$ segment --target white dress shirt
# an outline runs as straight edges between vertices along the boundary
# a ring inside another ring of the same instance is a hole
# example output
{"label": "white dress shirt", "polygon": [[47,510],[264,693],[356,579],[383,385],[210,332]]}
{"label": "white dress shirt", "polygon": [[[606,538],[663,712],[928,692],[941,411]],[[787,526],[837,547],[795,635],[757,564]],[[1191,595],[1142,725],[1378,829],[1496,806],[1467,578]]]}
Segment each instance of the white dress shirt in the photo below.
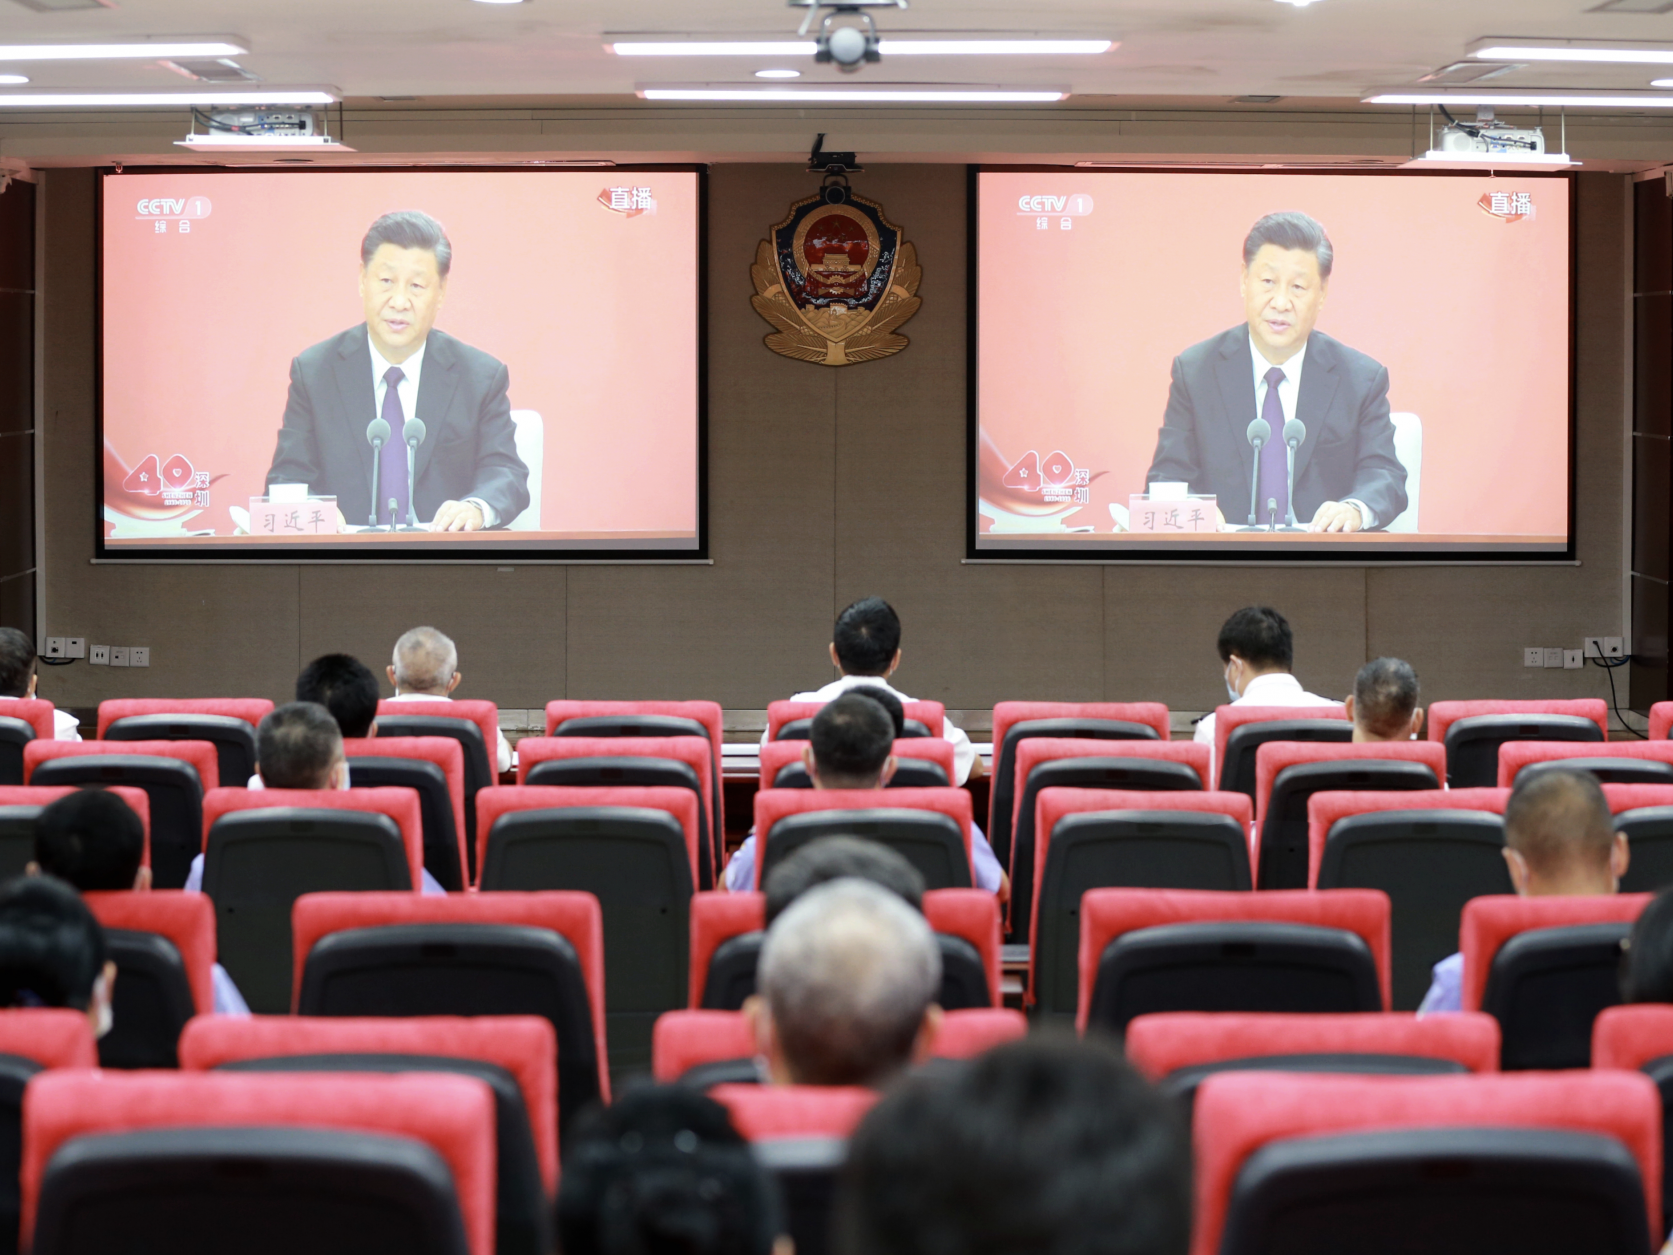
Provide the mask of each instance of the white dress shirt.
{"label": "white dress shirt", "polygon": [[[511,748],[502,731],[496,729],[497,743],[496,748],[497,772],[502,773],[510,770],[512,765],[512,753]],[[397,693],[389,700],[407,702],[427,701],[434,702],[448,702],[452,700],[449,696],[423,693]]]}
{"label": "white dress shirt", "polygon": [[[1279,365],[1270,362],[1263,356],[1251,333],[1250,340],[1256,403],[1254,417],[1262,417],[1268,388],[1265,374],[1275,366],[1285,375],[1278,385],[1278,397],[1285,425],[1295,418],[1299,387],[1306,354],[1306,344],[1286,362]],[[1362,518],[1362,530],[1376,526],[1375,514],[1359,499],[1346,498],[1343,503],[1355,506]],[[1283,442],[1282,424],[1271,435],[1271,439]],[[1298,522],[1304,526],[1311,520],[1298,517]]]}
{"label": "white dress shirt", "polygon": [[[397,386],[397,395],[404,420],[415,418],[421,375],[427,342],[402,363],[390,363],[382,356],[368,331],[368,344],[371,356],[374,396],[374,416],[381,417],[388,387],[385,376],[392,366],[403,371],[403,377]],[[498,515],[490,505],[481,499],[472,497],[464,500],[478,507],[482,514],[484,527],[493,527],[498,521]],[[390,440],[402,441],[402,431],[392,431]]]}
{"label": "white dress shirt", "polygon": [[75,716],[65,711],[54,708],[54,739],[58,741],[82,741],[79,731],[79,722]]}
{"label": "white dress shirt", "polygon": [[[1338,701],[1313,694],[1303,689],[1298,680],[1290,673],[1275,672],[1253,677],[1248,683],[1242,696],[1227,704],[1257,707],[1312,707],[1341,705]],[[1192,740],[1209,745],[1211,754],[1210,779],[1216,780],[1217,765],[1211,760],[1214,751],[1216,715],[1211,711],[1196,726]]]}
{"label": "white dress shirt", "polygon": [[[829,702],[853,687],[868,686],[885,689],[904,704],[914,700],[893,687],[883,677],[871,676],[845,675],[816,691],[798,693],[788,700],[799,702]],[[943,722],[943,738],[951,744],[954,755],[953,786],[961,786],[967,781],[976,757],[975,752],[967,734],[944,717]],[[764,731],[760,743],[766,745],[768,738]]]}

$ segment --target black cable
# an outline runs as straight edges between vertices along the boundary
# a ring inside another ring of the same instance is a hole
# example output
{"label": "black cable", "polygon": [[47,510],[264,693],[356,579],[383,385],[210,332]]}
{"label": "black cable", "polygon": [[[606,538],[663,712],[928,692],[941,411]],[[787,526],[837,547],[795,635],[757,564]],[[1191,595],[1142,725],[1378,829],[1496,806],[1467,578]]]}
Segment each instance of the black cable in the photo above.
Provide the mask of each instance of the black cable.
{"label": "black cable", "polygon": [[1595,664],[1604,668],[1608,677],[1611,694],[1611,706],[1621,727],[1639,739],[1648,740],[1647,733],[1641,732],[1627,724],[1620,706],[1613,676],[1614,670],[1631,662],[1632,655],[1625,655],[1619,659],[1597,658],[1589,659]]}
{"label": "black cable", "polygon": [[65,666],[70,665],[79,660],[74,658],[51,658],[42,656],[38,656],[38,661],[42,664],[49,666]]}

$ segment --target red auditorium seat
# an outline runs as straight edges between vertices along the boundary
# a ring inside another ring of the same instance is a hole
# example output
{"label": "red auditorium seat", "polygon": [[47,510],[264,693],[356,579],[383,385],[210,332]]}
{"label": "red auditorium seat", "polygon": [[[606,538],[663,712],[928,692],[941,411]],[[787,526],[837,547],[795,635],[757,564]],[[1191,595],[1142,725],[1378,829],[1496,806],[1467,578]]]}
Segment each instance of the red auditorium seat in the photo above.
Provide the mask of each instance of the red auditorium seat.
{"label": "red auditorium seat", "polygon": [[495,766],[499,730],[498,711],[495,702],[477,699],[450,699],[446,701],[422,701],[383,699],[378,702],[377,713],[378,719],[433,718],[449,718],[469,721],[475,724],[481,733],[488,761],[490,784],[498,775]]}
{"label": "red auditorium seat", "polygon": [[25,748],[26,780],[42,763],[65,758],[108,756],[143,756],[175,759],[190,765],[197,773],[204,793],[220,785],[215,747],[208,742],[188,741],[166,741],[115,742],[97,741],[67,742],[37,740]]}
{"label": "red auditorium seat", "polygon": [[1673,764],[1673,741],[1648,741],[1614,742],[1606,744],[1526,741],[1505,743],[1499,747],[1498,787],[1511,787],[1521,771],[1532,764],[1574,759],[1583,760],[1602,760],[1625,759],[1660,764]]}
{"label": "red auditorium seat", "polygon": [[[754,804],[754,829],[757,841],[756,888],[761,884],[770,860],[784,856],[770,847],[775,825],[788,817],[831,812],[895,809],[930,812],[949,816],[957,825],[963,837],[964,874],[969,877],[963,888],[974,884],[974,874],[970,862],[972,810],[971,794],[963,788],[951,787],[942,789],[822,790],[775,789],[756,793]],[[928,881],[940,888],[946,884],[930,874],[931,869],[919,864]],[[909,858],[918,851],[916,845],[902,845],[902,851]],[[856,827],[858,835],[872,835]],[[936,867],[944,877],[946,868]],[[829,835],[821,831],[812,835]]]}
{"label": "red auditorium seat", "polygon": [[[1108,1027],[1118,1027],[1148,1010],[1387,1010],[1390,993],[1390,906],[1386,894],[1372,890],[1229,892],[1128,889],[1089,890],[1082,899],[1076,1027],[1083,1033],[1095,1019],[1093,1006],[1106,949],[1127,935],[1156,930],[1147,940],[1166,940],[1170,951],[1158,957],[1167,960],[1172,974],[1164,981],[1145,981],[1147,996],[1211,997],[1214,1001],[1245,1005],[1115,1007]],[[1267,938],[1256,934],[1274,934],[1269,944],[1327,946],[1328,954],[1308,957],[1303,967],[1279,950],[1282,965],[1256,987],[1250,983],[1267,957],[1260,951]],[[1305,983],[1307,1007],[1247,1005],[1278,993],[1287,1000],[1304,988],[1297,976],[1320,972]],[[1189,970],[1170,948],[1199,943],[1216,958],[1193,958],[1195,970]],[[1229,930],[1213,926],[1231,924],[1300,925],[1300,929]],[[1368,990],[1354,974],[1363,957],[1374,975]],[[1343,944],[1349,934],[1363,946]],[[1186,927],[1160,932],[1168,924]]]}
{"label": "red auditorium seat", "polygon": [[[1285,769],[1300,765],[1358,760],[1391,760],[1416,763],[1429,768],[1434,775],[1437,789],[1444,783],[1445,753],[1441,745],[1420,741],[1359,743],[1314,743],[1270,742],[1259,747],[1256,756],[1256,822],[1261,825],[1268,815],[1274,784]],[[1337,788],[1349,792],[1370,791]]]}
{"label": "red auditorium seat", "polygon": [[[954,769],[953,745],[941,737],[896,739],[891,752],[897,760],[897,772],[910,761],[931,763],[940,767],[948,784],[952,782]],[[776,783],[780,773],[786,766],[802,766],[808,745],[806,741],[778,741],[761,745],[759,753],[759,790],[781,787]]]}
{"label": "red auditorium seat", "polygon": [[0,1054],[27,1059],[47,1069],[92,1069],[98,1066],[97,1052],[91,1026],[85,1014],[71,1009],[48,1008],[0,1009]]}
{"label": "red auditorium seat", "polygon": [[1427,717],[1428,740],[1445,744],[1448,757],[1448,784],[1454,787],[1485,787],[1496,782],[1499,747],[1506,742],[1529,741],[1599,743],[1608,740],[1607,707],[1601,699],[1535,700],[1436,702],[1430,706]]}
{"label": "red auditorium seat", "polygon": [[[1482,1154],[1459,1131],[1466,1129],[1499,1131],[1499,1138],[1475,1143],[1502,1158],[1538,1143],[1528,1130],[1596,1133],[1625,1147],[1642,1178],[1645,1219],[1659,1244],[1661,1152],[1658,1096],[1648,1078],[1619,1073],[1579,1073],[1568,1075],[1483,1075],[1409,1078],[1232,1073],[1213,1077],[1203,1085],[1196,1101],[1194,1123],[1197,1170],[1193,1255],[1267,1248],[1255,1244],[1268,1232],[1237,1234],[1235,1192],[1254,1190],[1261,1177],[1282,1189],[1284,1168],[1313,1167],[1326,1173],[1352,1147],[1361,1166],[1358,1191],[1294,1197],[1287,1219],[1293,1241],[1321,1241],[1331,1225],[1338,1235],[1371,1218],[1398,1225],[1412,1214],[1414,1233],[1378,1233],[1385,1249],[1436,1250],[1420,1232],[1426,1223],[1449,1235],[1473,1196],[1455,1183],[1468,1179],[1472,1154]],[[1608,1243],[1595,1193],[1586,1197],[1581,1217],[1562,1207],[1521,1211],[1533,1224],[1598,1225],[1571,1249],[1604,1252],[1646,1251],[1635,1231],[1630,1243]],[[1348,1134],[1446,1129],[1435,1139],[1383,1139],[1380,1144],[1338,1142]],[[1283,1141],[1299,1152],[1288,1164],[1256,1158],[1264,1148]],[[1403,1210],[1393,1192],[1407,1185],[1423,1206]],[[1424,1165],[1447,1159],[1460,1160],[1456,1173],[1425,1172]],[[1245,1224],[1263,1218],[1254,1198],[1245,1198]],[[1373,1171],[1379,1159],[1406,1164],[1405,1172]],[[1561,1162],[1541,1176],[1547,1189],[1567,1165]],[[1493,1215],[1518,1214],[1514,1204],[1500,1206]],[[1367,1209],[1368,1217],[1347,1215],[1356,1204]],[[1586,1161],[1598,1152],[1594,1143],[1585,1148]],[[1444,1202],[1427,1191],[1445,1190]]]}
{"label": "red auditorium seat", "polygon": [[[1035,819],[1040,875],[1035,879],[1031,917],[1028,995],[1043,1015],[1067,1019],[1075,1013],[1078,984],[1079,918],[1083,893],[1093,888],[1141,888],[1247,890],[1252,888],[1250,844],[1252,805],[1246,794],[1213,791],[1160,793],[1051,787],[1038,793]],[[1052,840],[1061,821],[1078,816],[1088,817],[1069,826],[1055,851]],[[1186,826],[1158,826],[1169,812],[1187,815]]]}
{"label": "red auditorium seat", "polygon": [[719,1085],[709,1095],[728,1109],[735,1127],[748,1142],[759,1142],[783,1139],[827,1138],[846,1139],[881,1096],[877,1090],[855,1087]]}
{"label": "red auditorium seat", "polygon": [[26,1241],[33,1231],[43,1183],[55,1152],[78,1137],[156,1129],[219,1127],[265,1129],[292,1127],[384,1134],[421,1141],[436,1150],[451,1171],[471,1255],[491,1255],[494,1248],[494,1134],[492,1097],[482,1081],[452,1076],[357,1075],[349,1076],[244,1075],[200,1072],[118,1074],[63,1071],[44,1075],[31,1084],[24,1105],[23,1230]]}
{"label": "red auditorium seat", "polygon": [[139,892],[133,891],[86,892],[82,897],[103,928],[154,934],[167,940],[180,955],[196,1012],[202,1016],[214,1012],[213,966],[217,957],[214,905],[205,894],[180,891],[155,890]]}
{"label": "red auditorium seat", "polygon": [[[713,763],[711,786],[713,798],[714,833],[724,833],[724,797],[720,785],[720,772],[723,755],[724,731],[722,709],[718,703],[704,700],[655,700],[633,701],[559,700],[547,703],[545,736],[552,737],[562,725],[574,719],[607,719],[644,715],[657,715],[694,721],[707,732]],[[638,735],[617,731],[605,733],[587,733],[587,735]]]}
{"label": "red auditorium seat", "polygon": [[[769,743],[778,740],[785,725],[798,720],[813,718],[826,703],[821,701],[796,701],[781,700],[769,702],[767,739]],[[902,703],[904,719],[915,720],[924,726],[931,738],[944,736],[945,714],[944,704],[936,701],[917,700]]]}
{"label": "red auditorium seat", "polygon": [[163,739],[178,740],[208,740],[217,746],[220,779],[227,785],[244,784],[255,771],[256,746],[255,735],[261,719],[273,709],[273,703],[265,699],[235,698],[227,699],[117,699],[100,702],[97,723],[98,740],[130,741]]}
{"label": "red auditorium seat", "polygon": [[1608,706],[1601,698],[1587,699],[1556,699],[1437,701],[1428,706],[1426,717],[1426,733],[1428,741],[1444,743],[1448,728],[1458,719],[1489,715],[1566,715],[1584,718],[1596,723],[1604,740],[1608,739]]}
{"label": "red auditorium seat", "polygon": [[934,1057],[945,1059],[966,1059],[974,1057],[1000,1045],[1024,1038],[1028,1032],[1028,1019],[1022,1012],[1011,1008],[993,1007],[945,1011],[932,1050]]}
{"label": "red auditorium seat", "polygon": [[995,895],[979,889],[933,889],[926,891],[923,901],[924,914],[932,929],[939,935],[961,938],[975,948],[985,974],[992,1007],[1000,1005],[1002,974],[1002,938],[999,906]]}
{"label": "red auditorium seat", "polygon": [[[1650,708],[1648,735],[1652,740],[1664,740],[1669,739],[1670,730],[1673,730],[1673,702],[1656,702]],[[0,714],[6,713],[0,709]]]}
{"label": "red auditorium seat", "polygon": [[[610,1092],[605,1030],[606,1006],[602,917],[597,899],[586,893],[558,891],[528,893],[505,891],[440,897],[389,893],[328,893],[304,895],[293,906],[295,1010],[304,1015],[329,1015],[358,1018],[368,1015],[526,1014],[525,1008],[481,1005],[484,996],[472,972],[462,973],[467,985],[443,987],[397,955],[391,962],[407,963],[409,979],[396,984],[378,978],[389,968],[375,964],[351,969],[356,978],[340,995],[323,981],[309,984],[310,958],[326,939],[352,932],[368,938],[386,928],[468,925],[506,926],[554,932],[573,950],[584,986],[589,1024],[585,1027],[557,1020],[560,1118],[566,1122],[596,1096],[608,1101]],[[362,991],[376,985],[384,1002],[371,1012],[360,1004]],[[449,1005],[457,994],[471,999],[471,1006]],[[411,995],[414,1005],[398,1006]],[[456,942],[458,929],[448,932]]]}
{"label": "red auditorium seat", "polygon": [[1339,821],[1359,815],[1391,813],[1406,810],[1441,810],[1454,809],[1502,815],[1509,796],[1509,789],[1477,788],[1406,792],[1355,791],[1333,791],[1314,794],[1309,800],[1309,888],[1319,888],[1319,872],[1331,830]]}
{"label": "red auditorium seat", "polygon": [[210,1071],[228,1063],[306,1055],[377,1054],[434,1056],[484,1060],[504,1068],[517,1080],[528,1116],[543,1185],[548,1195],[556,1191],[559,1167],[557,1120],[556,1037],[550,1022],[535,1016],[419,1017],[405,1019],[266,1016],[247,1017],[201,1017],[188,1026],[180,1044],[180,1067],[189,1071]]}
{"label": "red auditorium seat", "polygon": [[1613,814],[1618,816],[1628,811],[1673,805],[1673,786],[1657,785],[1607,784],[1602,785],[1603,792]]}
{"label": "red auditorium seat", "polygon": [[496,786],[479,792],[477,799],[478,865],[486,873],[489,869],[488,860],[496,826],[504,817],[542,811],[561,811],[579,808],[622,807],[665,812],[674,818],[683,833],[685,852],[692,883],[696,883],[698,856],[698,799],[686,790],[669,787],[637,787]]}
{"label": "red auditorium seat", "polygon": [[[713,959],[720,947],[733,938],[764,929],[765,895],[759,892],[706,891],[695,894],[691,902],[690,921],[691,934],[688,1009],[696,1010],[704,1004]],[[751,974],[756,952],[752,951],[749,960]]]}
{"label": "red auditorium seat", "polygon": [[216,821],[229,814],[295,807],[314,810],[339,810],[387,815],[395,822],[401,833],[415,893],[420,884],[423,861],[423,840],[421,816],[417,796],[413,790],[376,788],[341,790],[310,790],[219,788],[205,795],[203,807],[203,842],[205,850]]}
{"label": "red auditorium seat", "polygon": [[[1345,706],[1265,707],[1227,704],[1216,708],[1212,765],[1219,787],[1226,790],[1245,791],[1253,798],[1255,781],[1254,745],[1245,754],[1234,753],[1230,756],[1238,761],[1228,761],[1228,746],[1233,733],[1251,724],[1268,723],[1294,723],[1317,725],[1318,721],[1347,722]],[[1294,742],[1327,740],[1321,730],[1302,726],[1271,737]],[[1351,739],[1350,728],[1339,734],[1331,728],[1331,739],[1345,743]]]}
{"label": "red auditorium seat", "polygon": [[39,698],[0,698],[0,718],[16,718],[30,725],[35,738],[42,740],[54,740],[56,732],[53,703]]}
{"label": "red auditorium seat", "polygon": [[[1185,1068],[1255,1059],[1293,1059],[1310,1056],[1406,1056],[1454,1063],[1473,1073],[1496,1072],[1499,1052],[1498,1022],[1481,1013],[1423,1016],[1400,1013],[1327,1014],[1183,1013],[1142,1015],[1129,1023],[1123,1046],[1127,1059],[1153,1082]],[[1291,1071],[1312,1071],[1300,1061]],[[1276,1061],[1273,1070],[1287,1070]]]}
{"label": "red auditorium seat", "polygon": [[1664,1208],[1673,1197],[1673,1156],[1669,1156],[1669,1144],[1673,1137],[1673,1034],[1673,1007],[1657,1003],[1606,1008],[1593,1023],[1592,1048],[1592,1066],[1596,1069],[1613,1069],[1642,1072],[1655,1083],[1661,1095],[1663,1114],[1663,1141],[1661,1195]]}
{"label": "red auditorium seat", "polygon": [[448,811],[451,821],[451,843],[447,843],[448,823],[424,813],[429,809],[422,789],[419,794],[426,864],[438,863],[444,856],[450,869],[456,858],[457,870],[452,877],[439,873],[442,869],[432,866],[432,873],[445,889],[462,890],[470,883],[467,870],[464,753],[459,743],[442,737],[387,737],[344,739],[344,754],[350,761],[350,780],[354,787],[411,787],[395,775],[385,778],[376,759],[398,759],[430,764],[440,771],[444,781]]}
{"label": "red auditorium seat", "polygon": [[[15,807],[43,808],[62,797],[80,790],[78,786],[38,786],[16,785],[12,786],[0,786],[0,808]],[[149,797],[142,788],[118,785],[109,787],[108,791],[121,798],[139,817],[144,835],[142,865],[150,866],[150,814]],[[31,834],[31,852],[26,862],[33,858]],[[21,873],[21,863],[16,870]]]}
{"label": "red auditorium seat", "polygon": [[1500,1019],[1503,1038],[1500,1067],[1507,1070],[1588,1066],[1592,1023],[1599,1011],[1620,1001],[1618,975],[1621,946],[1636,918],[1652,898],[1648,893],[1602,896],[1544,897],[1491,896],[1473,899],[1464,908],[1459,939],[1463,962],[1461,1002],[1464,1011],[1484,1010]]}
{"label": "red auditorium seat", "polygon": [[269,699],[251,698],[164,699],[145,698],[141,699],[108,699],[100,702],[97,717],[97,738],[103,740],[111,723],[118,719],[155,714],[206,714],[238,718],[254,727],[275,707]]}
{"label": "red auditorium seat", "polygon": [[214,905],[206,894],[156,890],[91,892],[82,895],[105,931],[109,956],[118,968],[113,995],[113,1025],[97,1043],[101,1066],[112,1068],[172,1068],[178,1065],[177,1039],[194,1016],[214,1013],[213,965],[218,957]]}
{"label": "red auditorium seat", "polygon": [[1628,868],[1619,885],[1621,892],[1654,892],[1673,883],[1673,786],[1652,785],[1603,784],[1603,791],[1615,818],[1616,829],[1628,838],[1631,856]]}

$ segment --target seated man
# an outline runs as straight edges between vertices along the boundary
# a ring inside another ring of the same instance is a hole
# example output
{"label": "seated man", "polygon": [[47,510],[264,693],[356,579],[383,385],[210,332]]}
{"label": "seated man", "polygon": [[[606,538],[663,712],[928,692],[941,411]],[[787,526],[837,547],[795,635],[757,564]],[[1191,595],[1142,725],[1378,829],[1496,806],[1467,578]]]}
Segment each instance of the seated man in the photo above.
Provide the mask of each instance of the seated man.
{"label": "seated man", "polygon": [[85,1013],[96,1037],[103,1037],[112,1027],[112,996],[117,974],[115,964],[109,960],[103,930],[74,889],[48,876],[22,876],[0,884],[0,1008],[67,1007]]}
{"label": "seated man", "polygon": [[[387,674],[395,691],[392,700],[418,702],[448,701],[463,677],[457,670],[457,649],[451,639],[433,627],[417,627],[398,638]],[[499,774],[510,770],[512,763],[511,748],[503,733],[496,729],[495,769]]]}
{"label": "seated man", "polygon": [[[863,694],[849,692],[830,700],[813,719],[810,741],[802,756],[815,790],[841,789],[872,790],[884,788],[896,767],[893,755],[894,726],[880,702]],[[973,824],[971,848],[975,885],[999,895],[1002,901],[1009,897],[1009,882],[984,835]],[[725,887],[736,892],[752,889],[755,877],[756,836],[752,831],[727,865],[722,879]]]}
{"label": "seated man", "polygon": [[[347,654],[327,654],[313,661],[299,675],[295,688],[295,701],[323,705],[335,720],[344,739],[374,738],[377,732],[376,715],[379,693],[376,677],[364,664]],[[252,789],[265,788],[259,773],[250,777],[246,787]],[[349,767],[345,766],[345,782],[348,778]]]}
{"label": "seated man", "polygon": [[744,1004],[773,1083],[833,1086],[881,1086],[930,1053],[942,1014],[935,1001],[941,982],[941,953],[927,921],[896,895],[866,880],[840,879],[809,890],[780,915],[767,932],[758,966],[759,993]]}
{"label": "seated man", "polygon": [[[914,701],[886,683],[901,662],[901,625],[893,606],[875,595],[851,604],[838,615],[829,649],[831,660],[841,674],[840,678],[815,691],[798,693],[789,700],[800,702],[829,701],[859,684],[886,689],[902,702]],[[970,777],[982,775],[982,766],[965,732],[948,720],[943,721],[943,737],[954,747],[953,785],[962,786]]]}
{"label": "seated man", "polygon": [[[1522,897],[1613,895],[1628,867],[1630,854],[1626,836],[1615,831],[1612,813],[1596,778],[1586,771],[1550,770],[1520,775],[1504,812],[1505,847],[1503,853],[1515,892]],[[1434,965],[1432,982],[1418,1013],[1461,1011],[1463,955],[1454,954]]]}
{"label": "seated man", "polygon": [[1188,1131],[1175,1108],[1106,1045],[1071,1038],[1034,1037],[995,1048],[964,1067],[915,1078],[881,1100],[852,1137],[834,1231],[838,1255],[1008,1255],[1021,1251],[1050,1255],[1184,1255],[1189,1246],[1192,1215],[1192,1163]]}
{"label": "seated man", "polygon": [[770,928],[779,915],[810,889],[837,879],[851,878],[867,881],[893,892],[915,910],[922,911],[925,886],[922,874],[899,852],[878,842],[850,836],[828,836],[811,841],[778,863],[764,881],[765,926]]}
{"label": "seated man", "polygon": [[1356,743],[1408,741],[1417,739],[1423,723],[1423,709],[1417,705],[1419,690],[1418,678],[1409,663],[1395,658],[1379,658],[1366,663],[1357,673],[1354,690],[1346,699],[1346,712],[1353,725],[1352,740]]}
{"label": "seated man", "polygon": [[[16,628],[0,627],[0,698],[28,699],[36,697],[38,678],[36,654],[29,638]],[[54,709],[54,740],[81,741],[76,718],[65,711]]]}
{"label": "seated man", "polygon": [[[278,707],[262,719],[257,731],[257,771],[264,789],[339,790],[348,788],[348,765],[344,752],[342,735],[328,709],[313,702],[295,702]],[[194,856],[184,888],[188,891],[202,891],[204,854]],[[427,870],[423,870],[421,887],[424,894],[441,895],[446,892]]]}
{"label": "seated man", "polygon": [[[1230,616],[1221,629],[1216,644],[1223,666],[1223,676],[1231,705],[1287,707],[1330,706],[1338,703],[1305,691],[1291,673],[1294,651],[1292,630],[1287,620],[1273,608],[1262,606],[1244,607]],[[1212,711],[1197,723],[1193,740],[1214,747],[1216,717]],[[1218,765],[1211,763],[1211,775]]]}
{"label": "seated man", "polygon": [[[81,893],[96,891],[145,891],[151,889],[152,869],[143,865],[144,831],[140,817],[117,795],[98,789],[83,789],[58,799],[43,809],[36,823],[33,861],[28,865],[28,875],[45,874],[63,881]],[[217,962],[212,969],[215,1013],[249,1016],[249,1009],[228,972]]]}

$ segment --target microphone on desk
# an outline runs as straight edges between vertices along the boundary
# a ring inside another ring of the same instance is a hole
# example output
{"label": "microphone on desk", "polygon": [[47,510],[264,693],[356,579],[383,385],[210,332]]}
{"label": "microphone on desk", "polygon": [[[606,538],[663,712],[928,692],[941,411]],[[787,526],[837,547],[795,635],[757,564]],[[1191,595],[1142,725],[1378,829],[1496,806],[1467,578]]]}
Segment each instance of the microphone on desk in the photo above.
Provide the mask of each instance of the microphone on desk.
{"label": "microphone on desk", "polygon": [[409,527],[417,528],[414,500],[416,493],[415,461],[417,448],[423,443],[427,434],[426,426],[420,418],[415,417],[406,421],[403,428],[403,439],[407,446],[409,497],[407,523]]}
{"label": "microphone on desk", "polygon": [[1292,418],[1284,424],[1283,435],[1287,448],[1287,493],[1286,524],[1294,528],[1297,524],[1297,519],[1294,511],[1295,465],[1297,450],[1306,437],[1306,426],[1298,419]]}
{"label": "microphone on desk", "polygon": [[1254,450],[1254,461],[1251,482],[1251,501],[1248,521],[1251,528],[1257,527],[1258,489],[1262,449],[1271,436],[1271,425],[1263,418],[1258,417],[1251,422],[1246,430],[1247,438]]}
{"label": "microphone on desk", "polygon": [[1269,497],[1266,506],[1269,516],[1268,531],[1277,531],[1277,505],[1276,498]]}
{"label": "microphone on desk", "polygon": [[389,423],[380,416],[371,420],[366,430],[366,437],[374,452],[371,487],[371,511],[368,524],[373,527],[377,527],[377,519],[380,479],[381,450],[390,438],[391,430]]}

